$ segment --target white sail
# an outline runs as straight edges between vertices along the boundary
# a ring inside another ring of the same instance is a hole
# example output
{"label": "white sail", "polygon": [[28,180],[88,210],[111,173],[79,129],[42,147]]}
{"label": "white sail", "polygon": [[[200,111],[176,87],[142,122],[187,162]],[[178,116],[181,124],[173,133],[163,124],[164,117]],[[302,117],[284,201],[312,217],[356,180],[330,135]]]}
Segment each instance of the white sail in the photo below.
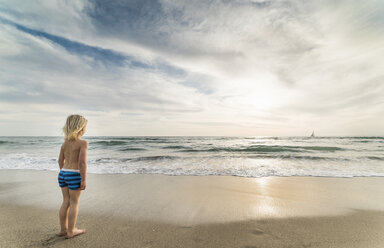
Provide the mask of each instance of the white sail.
{"label": "white sail", "polygon": [[310,136],[311,137],[315,137],[314,130]]}

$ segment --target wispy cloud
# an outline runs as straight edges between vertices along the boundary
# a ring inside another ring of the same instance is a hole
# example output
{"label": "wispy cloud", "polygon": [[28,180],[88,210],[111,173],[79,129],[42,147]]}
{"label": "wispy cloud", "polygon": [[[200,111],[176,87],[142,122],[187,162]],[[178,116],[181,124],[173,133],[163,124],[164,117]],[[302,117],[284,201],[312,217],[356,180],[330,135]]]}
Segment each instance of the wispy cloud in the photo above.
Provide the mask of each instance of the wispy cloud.
{"label": "wispy cloud", "polygon": [[[344,1],[331,1],[311,2],[298,0],[284,1],[243,0],[177,1],[172,0],[152,1],[87,1],[65,2],[52,0],[39,3],[20,1],[0,1],[0,97],[2,134],[41,134],[43,129],[57,136],[55,125],[60,125],[67,114],[79,112],[89,116],[94,123],[94,129],[89,129],[90,134],[109,135],[302,135],[315,128],[320,135],[381,135],[384,122],[384,88],[381,61],[384,54],[383,41],[384,7],[375,0],[362,2]],[[30,132],[14,127],[17,121],[17,127],[33,125]],[[49,120],[55,122],[40,128],[42,120]]]}

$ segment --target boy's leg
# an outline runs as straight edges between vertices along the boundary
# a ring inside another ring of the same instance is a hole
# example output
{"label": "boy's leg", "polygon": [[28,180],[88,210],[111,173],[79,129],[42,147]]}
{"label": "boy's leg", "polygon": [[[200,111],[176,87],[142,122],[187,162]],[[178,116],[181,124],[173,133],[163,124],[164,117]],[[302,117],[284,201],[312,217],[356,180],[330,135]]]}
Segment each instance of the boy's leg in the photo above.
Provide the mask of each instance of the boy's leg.
{"label": "boy's leg", "polygon": [[83,229],[78,229],[75,227],[78,213],[78,207],[81,191],[82,190],[71,190],[70,188],[69,193],[69,200],[70,204],[68,218],[68,225],[67,238],[70,238],[77,235],[84,233],[86,231]]}
{"label": "boy's leg", "polygon": [[68,187],[62,187],[61,190],[62,190],[63,200],[59,213],[60,222],[61,230],[59,234],[57,235],[62,236],[63,236],[66,234],[68,227],[68,212],[70,203],[69,198],[69,191]]}

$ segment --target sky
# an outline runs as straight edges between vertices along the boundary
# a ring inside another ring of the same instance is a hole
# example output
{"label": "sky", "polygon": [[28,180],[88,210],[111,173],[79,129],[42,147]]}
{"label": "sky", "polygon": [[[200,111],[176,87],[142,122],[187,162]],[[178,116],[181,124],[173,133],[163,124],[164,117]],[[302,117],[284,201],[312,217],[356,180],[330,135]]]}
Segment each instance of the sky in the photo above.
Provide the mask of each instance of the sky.
{"label": "sky", "polygon": [[382,0],[312,0],[154,0],[74,1],[52,0],[29,1],[19,0],[0,0],[0,136],[25,135],[44,136],[63,135],[61,130],[69,114],[81,114],[89,120],[86,135],[139,136],[145,135],[156,136],[308,136],[314,131],[319,136],[384,136],[384,5]]}

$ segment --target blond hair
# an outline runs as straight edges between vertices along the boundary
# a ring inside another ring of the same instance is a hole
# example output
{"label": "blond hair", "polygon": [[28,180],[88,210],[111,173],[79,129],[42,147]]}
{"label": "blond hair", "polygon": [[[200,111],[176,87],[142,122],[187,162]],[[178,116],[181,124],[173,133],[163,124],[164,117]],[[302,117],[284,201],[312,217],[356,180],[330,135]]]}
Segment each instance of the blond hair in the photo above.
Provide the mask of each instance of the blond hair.
{"label": "blond hair", "polygon": [[65,140],[75,140],[79,138],[79,134],[82,129],[87,125],[88,120],[83,117],[84,116],[78,115],[71,115],[69,116],[68,116],[65,124],[63,128],[62,129],[63,131],[65,136]]}

